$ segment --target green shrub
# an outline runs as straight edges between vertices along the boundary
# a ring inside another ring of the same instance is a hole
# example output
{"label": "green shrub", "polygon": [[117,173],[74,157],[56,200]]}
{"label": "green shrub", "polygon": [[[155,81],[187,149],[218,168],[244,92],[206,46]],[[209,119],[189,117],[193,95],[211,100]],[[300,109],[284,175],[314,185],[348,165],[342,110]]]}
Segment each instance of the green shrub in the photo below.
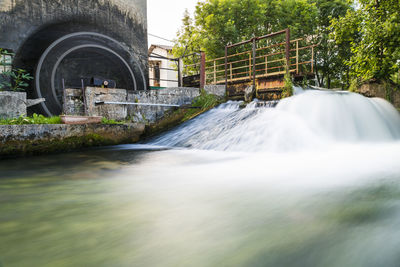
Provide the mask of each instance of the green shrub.
{"label": "green shrub", "polygon": [[[25,70],[23,69],[11,69],[11,70],[1,73],[2,78],[0,81],[0,91],[15,91],[13,92],[25,91],[29,84],[28,82],[34,78]],[[7,51],[3,49],[0,49],[0,55],[5,55],[14,56],[14,54]],[[4,62],[0,61],[0,66],[4,66],[5,64]]]}
{"label": "green shrub", "polygon": [[209,94],[203,89],[202,89],[199,96],[195,98],[192,102],[192,109],[188,109],[185,113],[185,115],[183,121],[185,121],[192,118],[197,115],[202,113],[222,103],[222,99],[215,95]]}

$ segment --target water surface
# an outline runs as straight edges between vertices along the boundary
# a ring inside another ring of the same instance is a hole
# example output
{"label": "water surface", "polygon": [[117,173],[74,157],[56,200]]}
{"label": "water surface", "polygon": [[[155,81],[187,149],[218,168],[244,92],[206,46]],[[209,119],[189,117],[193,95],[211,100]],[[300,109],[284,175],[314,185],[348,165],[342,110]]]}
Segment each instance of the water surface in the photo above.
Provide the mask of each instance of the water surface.
{"label": "water surface", "polygon": [[[141,145],[126,145],[66,154],[0,161],[0,266],[305,266],[398,267],[400,262],[400,152],[398,114],[384,104],[353,96],[321,96],[326,105],[304,107],[299,101],[308,95],[278,105],[277,109],[238,109],[238,103],[228,103],[168,133]],[[364,111],[365,117],[356,114],[343,102],[349,102]],[[338,105],[346,108],[351,122],[342,118],[343,111]]]}

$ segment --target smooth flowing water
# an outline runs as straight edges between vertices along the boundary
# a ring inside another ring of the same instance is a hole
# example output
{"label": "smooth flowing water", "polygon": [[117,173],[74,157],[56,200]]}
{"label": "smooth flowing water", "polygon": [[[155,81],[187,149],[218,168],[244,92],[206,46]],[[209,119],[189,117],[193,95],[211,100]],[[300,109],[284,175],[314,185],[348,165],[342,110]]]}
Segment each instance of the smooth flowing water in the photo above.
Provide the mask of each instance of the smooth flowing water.
{"label": "smooth flowing water", "polygon": [[0,161],[0,266],[290,266],[357,267],[400,266],[400,115],[390,104],[381,99],[368,99],[356,94],[313,91],[306,91],[279,103],[276,108],[256,108],[256,101],[241,110],[238,102],[228,102],[165,134],[143,144],[119,146],[66,154]]}

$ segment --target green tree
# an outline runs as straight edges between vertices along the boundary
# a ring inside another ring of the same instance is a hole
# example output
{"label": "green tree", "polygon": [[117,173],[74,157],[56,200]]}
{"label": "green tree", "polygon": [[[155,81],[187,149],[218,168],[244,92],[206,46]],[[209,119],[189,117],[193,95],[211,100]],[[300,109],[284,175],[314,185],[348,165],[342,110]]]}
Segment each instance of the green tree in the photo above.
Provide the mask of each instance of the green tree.
{"label": "green tree", "polygon": [[312,35],[314,43],[318,43],[318,47],[316,49],[316,62],[315,66],[317,79],[320,86],[328,88],[336,87],[347,88],[349,85],[349,68],[345,63],[346,59],[350,56],[350,42],[344,42],[338,45],[334,42],[331,35],[331,21],[346,15],[347,11],[352,10],[352,1],[348,0],[313,0],[312,2],[316,5],[317,9],[316,26]]}
{"label": "green tree", "polygon": [[350,52],[350,44],[338,46],[330,36],[330,21],[345,15],[351,7],[352,0],[219,0],[206,0],[197,4],[193,20],[186,12],[183,21],[183,25],[178,34],[177,42],[174,48],[175,56],[181,56],[185,50],[191,51],[204,50],[209,58],[216,58],[224,55],[224,48],[226,44],[240,42],[258,36],[281,30],[285,28],[291,28],[291,38],[306,37],[314,43],[318,43],[316,59],[316,68],[320,84],[327,87],[336,86],[346,86],[348,78],[349,67],[343,63]]}
{"label": "green tree", "polygon": [[392,79],[400,67],[400,1],[396,0],[359,0],[357,9],[348,12],[344,17],[334,20],[332,24],[334,38],[338,46],[349,41],[351,48],[351,56],[345,63],[350,67],[352,77],[360,81],[375,79],[379,81],[388,81]]}
{"label": "green tree", "polygon": [[[200,35],[197,27],[195,27],[193,19],[190,17],[189,13],[186,9],[182,21],[182,28],[178,31],[177,36],[178,36],[175,42],[172,53],[173,53],[174,57],[178,58],[196,53],[198,53],[201,49]],[[184,57],[184,65],[189,65],[193,63],[193,57]],[[191,71],[195,68],[190,69],[190,68],[185,71]]]}

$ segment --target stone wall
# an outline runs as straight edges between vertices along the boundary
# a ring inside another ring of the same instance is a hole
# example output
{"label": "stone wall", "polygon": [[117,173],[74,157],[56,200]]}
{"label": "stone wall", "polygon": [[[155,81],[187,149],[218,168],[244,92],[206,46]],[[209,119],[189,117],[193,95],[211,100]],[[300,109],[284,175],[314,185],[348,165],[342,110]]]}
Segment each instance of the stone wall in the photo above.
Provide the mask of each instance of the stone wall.
{"label": "stone wall", "polygon": [[66,115],[78,115],[97,116],[101,116],[110,119],[121,121],[127,119],[127,105],[120,105],[110,104],[100,105],[96,105],[96,102],[108,101],[113,102],[127,102],[127,90],[123,89],[100,88],[96,87],[86,87],[85,90],[85,95],[86,111],[85,108],[83,98],[83,93],[81,89],[65,89],[65,97],[63,110]]}
{"label": "stone wall", "polygon": [[118,102],[127,102],[127,90],[123,89],[98,88],[92,87],[87,87],[85,91],[85,95],[87,108],[87,114],[90,116],[101,116],[105,117],[109,119],[120,120],[125,120],[127,117],[127,105],[114,105],[116,104],[97,105],[94,103],[103,101]]}
{"label": "stone wall", "polygon": [[97,125],[64,125],[60,124],[50,125],[0,125],[0,159],[11,157],[28,155],[45,154],[55,152],[71,151],[85,147],[122,144],[127,143],[133,143],[138,141],[145,130],[145,125],[136,123],[135,124],[113,125],[95,124]]}
{"label": "stone wall", "polygon": [[366,83],[362,84],[358,90],[359,93],[364,95],[368,97],[378,97],[386,99],[391,101],[392,104],[398,109],[400,109],[400,90],[396,90],[394,89],[390,91],[392,92],[387,92],[386,86],[387,85],[382,83],[370,82],[371,83]]}
{"label": "stone wall", "polygon": [[226,94],[226,89],[225,85],[205,85],[204,90],[209,94],[218,95],[216,96],[224,97]]}
{"label": "stone wall", "polygon": [[22,92],[15,92],[3,91],[5,92],[0,92],[0,119],[3,118],[16,118],[22,115],[26,115],[27,100],[26,93]]}
{"label": "stone wall", "polygon": [[[175,88],[169,88],[156,90],[142,91],[128,91],[128,102],[147,103],[152,103],[167,104],[180,105],[191,104],[194,98],[200,95],[200,92],[198,88],[182,87]],[[165,112],[172,109],[172,107],[157,107],[135,106],[128,106],[128,116],[132,117],[136,121],[144,122],[148,123],[155,122],[160,119],[164,117]]]}
{"label": "stone wall", "polygon": [[[190,105],[195,97],[199,96],[200,92],[198,88],[182,87],[176,87],[156,90],[140,91],[128,91],[121,89],[114,89],[87,87],[85,92],[86,98],[87,110],[86,115],[91,116],[102,116],[109,119],[120,120],[124,120],[129,119],[136,122],[151,123],[155,122],[163,118],[166,112],[175,107],[149,106],[121,105],[110,104],[100,105],[94,105],[99,101],[123,102],[153,104],[189,105]],[[67,115],[84,115],[83,108],[82,93],[82,89],[66,89],[66,105],[64,109]]]}

